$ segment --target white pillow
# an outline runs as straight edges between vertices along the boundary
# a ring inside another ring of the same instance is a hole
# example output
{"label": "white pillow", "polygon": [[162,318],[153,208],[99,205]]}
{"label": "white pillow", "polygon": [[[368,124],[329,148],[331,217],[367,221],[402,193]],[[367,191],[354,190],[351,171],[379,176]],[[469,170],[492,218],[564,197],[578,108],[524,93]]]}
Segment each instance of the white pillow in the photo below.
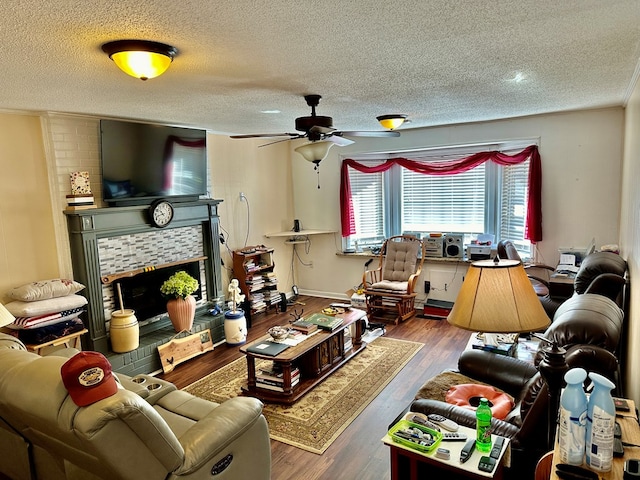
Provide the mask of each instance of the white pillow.
{"label": "white pillow", "polygon": [[51,279],[47,280],[34,282],[15,288],[8,292],[8,295],[11,299],[29,302],[67,296],[78,292],[85,288],[85,286],[72,280],[66,279]]}
{"label": "white pillow", "polygon": [[14,301],[4,305],[10,313],[17,317],[30,317],[65,311],[75,308],[82,307],[88,303],[87,299],[83,296],[75,294],[44,300],[28,302],[20,301]]}

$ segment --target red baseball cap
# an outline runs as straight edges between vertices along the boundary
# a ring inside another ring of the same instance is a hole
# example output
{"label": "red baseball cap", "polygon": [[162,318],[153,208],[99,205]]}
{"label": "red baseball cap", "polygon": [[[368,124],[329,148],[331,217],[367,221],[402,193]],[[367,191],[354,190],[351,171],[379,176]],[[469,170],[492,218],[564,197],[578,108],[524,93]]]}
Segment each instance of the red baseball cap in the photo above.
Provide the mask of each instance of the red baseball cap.
{"label": "red baseball cap", "polygon": [[105,356],[98,352],[90,351],[81,351],[72,357],[61,366],[61,374],[63,382],[71,397],[75,404],[79,406],[86,406],[115,394],[118,389],[117,383],[112,373],[112,368],[109,362]]}

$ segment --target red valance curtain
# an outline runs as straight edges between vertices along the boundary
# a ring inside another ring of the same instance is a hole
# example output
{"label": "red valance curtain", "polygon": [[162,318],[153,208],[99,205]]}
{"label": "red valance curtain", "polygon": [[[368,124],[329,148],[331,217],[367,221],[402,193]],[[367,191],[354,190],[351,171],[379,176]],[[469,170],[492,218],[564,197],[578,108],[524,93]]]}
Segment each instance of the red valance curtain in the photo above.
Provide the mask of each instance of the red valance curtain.
{"label": "red valance curtain", "polygon": [[541,159],[536,145],[530,145],[520,152],[513,155],[508,155],[497,151],[479,152],[468,157],[452,161],[428,162],[421,162],[404,158],[397,158],[389,159],[377,166],[368,166],[351,159],[346,159],[342,162],[340,196],[342,236],[345,237],[356,233],[352,199],[348,171],[349,166],[362,173],[372,173],[383,172],[389,169],[394,165],[399,165],[412,171],[418,173],[433,175],[448,175],[465,172],[487,161],[506,166],[520,163],[530,159],[528,182],[528,208],[526,216],[525,233],[525,238],[534,243],[542,240],[541,187]]}

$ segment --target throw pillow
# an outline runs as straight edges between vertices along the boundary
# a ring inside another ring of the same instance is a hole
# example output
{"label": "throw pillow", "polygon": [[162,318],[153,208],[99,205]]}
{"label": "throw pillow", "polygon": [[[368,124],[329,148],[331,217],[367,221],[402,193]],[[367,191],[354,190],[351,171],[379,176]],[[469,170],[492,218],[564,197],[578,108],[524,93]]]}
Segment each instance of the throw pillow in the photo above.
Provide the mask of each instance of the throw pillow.
{"label": "throw pillow", "polygon": [[19,301],[14,301],[5,305],[8,311],[16,317],[31,317],[69,310],[81,307],[88,303],[87,299],[81,295],[74,294],[66,296],[43,300],[29,302]]}
{"label": "throw pillow", "polygon": [[26,284],[22,286],[12,289],[7,295],[12,299],[27,302],[50,299],[75,294],[86,287],[80,283],[66,279],[51,279],[49,280],[39,281]]}

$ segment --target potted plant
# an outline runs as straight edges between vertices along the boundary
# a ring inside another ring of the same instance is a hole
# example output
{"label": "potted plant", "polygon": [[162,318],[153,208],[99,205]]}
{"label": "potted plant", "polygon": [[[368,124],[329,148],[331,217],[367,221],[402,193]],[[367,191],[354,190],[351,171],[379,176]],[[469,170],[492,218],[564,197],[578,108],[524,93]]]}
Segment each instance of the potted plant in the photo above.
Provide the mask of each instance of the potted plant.
{"label": "potted plant", "polygon": [[167,312],[176,332],[187,331],[192,328],[195,315],[196,301],[192,295],[198,288],[199,284],[197,280],[184,271],[178,271],[166,280],[161,286],[160,290],[163,295],[169,298],[167,302]]}

